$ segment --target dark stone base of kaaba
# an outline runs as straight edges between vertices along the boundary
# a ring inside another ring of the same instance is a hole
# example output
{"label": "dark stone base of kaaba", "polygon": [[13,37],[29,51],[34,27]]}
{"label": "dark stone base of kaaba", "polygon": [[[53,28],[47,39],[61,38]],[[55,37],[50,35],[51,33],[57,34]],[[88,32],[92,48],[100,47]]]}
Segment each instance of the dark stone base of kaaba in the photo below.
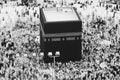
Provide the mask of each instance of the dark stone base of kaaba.
{"label": "dark stone base of kaaba", "polygon": [[48,62],[46,63],[51,62],[53,62],[53,58],[51,58],[48,56],[48,52],[53,52],[54,55],[56,51],[60,51],[60,57],[57,57],[56,60],[58,62],[63,62],[76,61],[80,61],[82,57],[81,52],[81,41],[79,40],[70,41],[72,40],[68,41],[58,41],[54,42],[56,41],[52,42],[45,42],[44,49],[45,56],[44,57],[44,62]]}

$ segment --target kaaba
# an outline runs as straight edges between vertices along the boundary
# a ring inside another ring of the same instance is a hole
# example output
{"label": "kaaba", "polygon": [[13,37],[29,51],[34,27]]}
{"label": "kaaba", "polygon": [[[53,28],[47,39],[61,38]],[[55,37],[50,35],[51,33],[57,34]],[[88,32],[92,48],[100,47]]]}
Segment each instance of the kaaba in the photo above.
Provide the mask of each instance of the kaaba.
{"label": "kaaba", "polygon": [[47,62],[51,62],[54,60],[47,55],[49,54],[47,53],[52,52],[54,56],[55,54],[55,52],[58,51],[60,52],[60,57],[58,57],[57,56],[56,61],[61,62],[75,61],[79,61],[80,60],[82,55],[81,54],[81,41],[82,25],[82,21],[77,12],[75,8],[71,7],[58,7],[56,8],[40,8],[40,44],[41,52],[44,52],[45,56],[44,57],[44,61]]}

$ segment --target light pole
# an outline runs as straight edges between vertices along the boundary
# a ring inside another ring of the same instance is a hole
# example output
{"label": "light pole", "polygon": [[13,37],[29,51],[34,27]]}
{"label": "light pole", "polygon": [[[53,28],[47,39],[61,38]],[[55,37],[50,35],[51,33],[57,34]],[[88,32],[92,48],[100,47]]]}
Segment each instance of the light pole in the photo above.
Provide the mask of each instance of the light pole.
{"label": "light pole", "polygon": [[54,67],[53,65],[54,69],[54,74],[53,72],[54,79],[52,80],[56,80],[55,75],[55,66],[56,60],[55,59],[56,57],[60,57],[60,52],[58,51],[57,50],[54,56],[52,53],[53,52],[48,52],[48,56],[51,58],[53,58],[54,62]]}
{"label": "light pole", "polygon": [[40,52],[40,55],[39,60],[43,62],[44,63],[43,59],[44,57],[44,52]]}
{"label": "light pole", "polygon": [[56,59],[54,58],[60,57],[60,52],[58,51],[57,50],[54,56],[52,52],[48,52],[48,56],[51,58],[53,58],[53,62],[54,66],[53,67],[55,68]]}
{"label": "light pole", "polygon": [[[56,57],[60,57],[60,51],[56,51],[55,55],[54,56],[52,52],[48,52],[48,56],[51,58],[53,58],[54,62],[53,61],[54,67],[53,65],[54,69],[54,73],[52,73],[54,77],[54,80],[56,80],[55,75],[55,66],[56,60],[55,59]],[[43,60],[44,55],[43,51],[42,53],[41,51],[40,55]]]}

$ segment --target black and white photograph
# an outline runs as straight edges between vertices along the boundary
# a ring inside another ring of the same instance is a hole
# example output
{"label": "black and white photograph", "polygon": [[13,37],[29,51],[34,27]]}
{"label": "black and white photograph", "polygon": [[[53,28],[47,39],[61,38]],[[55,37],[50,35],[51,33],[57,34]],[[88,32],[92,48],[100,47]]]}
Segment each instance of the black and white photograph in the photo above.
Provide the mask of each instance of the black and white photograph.
{"label": "black and white photograph", "polygon": [[0,80],[120,80],[120,0],[0,0]]}

